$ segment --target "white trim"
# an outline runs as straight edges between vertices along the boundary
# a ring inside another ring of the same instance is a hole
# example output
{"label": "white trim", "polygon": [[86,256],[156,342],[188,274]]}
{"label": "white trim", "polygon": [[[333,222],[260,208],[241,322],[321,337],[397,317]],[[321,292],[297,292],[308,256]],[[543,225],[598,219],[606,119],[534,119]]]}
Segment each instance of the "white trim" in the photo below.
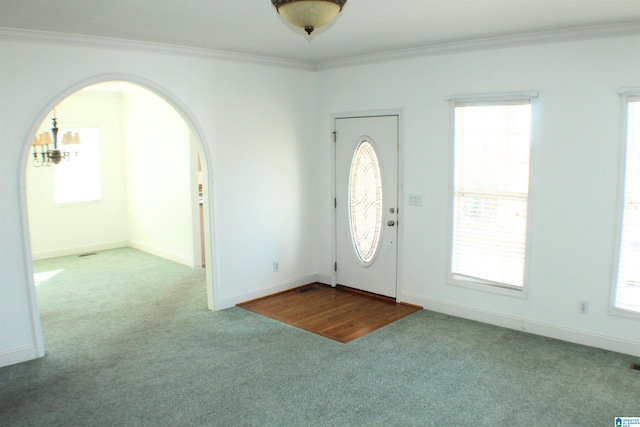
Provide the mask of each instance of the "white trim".
{"label": "white trim", "polygon": [[27,346],[19,347],[6,351],[0,353],[0,368],[3,367],[32,360],[44,356],[44,352],[40,352],[35,344],[34,346]]}
{"label": "white trim", "polygon": [[484,50],[575,41],[635,36],[640,35],[640,22],[631,22],[618,24],[602,25],[492,37],[445,43],[352,56],[321,61],[306,61],[231,52],[219,50],[112,38],[10,28],[0,28],[0,40],[9,40],[39,42],[90,47],[115,48],[120,49],[182,55],[237,62],[258,64],[303,70],[318,71],[390,61]]}
{"label": "white trim", "polygon": [[[189,158],[190,170],[191,201],[192,243],[191,246],[193,267],[202,267],[204,262],[203,255],[203,240],[204,232],[202,223],[204,223],[204,205],[200,203],[199,186],[199,176],[203,176],[198,169],[198,137],[189,131]],[[203,213],[201,217],[201,209]]]}
{"label": "white trim", "polygon": [[330,161],[331,198],[333,199],[331,204],[333,206],[331,215],[331,263],[332,265],[331,270],[332,274],[331,287],[337,287],[337,272],[336,268],[337,258],[337,182],[336,178],[337,170],[336,160],[337,152],[336,118],[337,120],[338,116],[334,114],[331,114],[330,119],[330,127],[332,136],[330,142],[331,146]]}
{"label": "white trim", "polygon": [[531,112],[530,127],[529,174],[529,180],[527,202],[527,219],[525,255],[524,285],[522,292],[523,298],[527,299],[529,294],[529,286],[531,282],[531,270],[533,250],[532,251],[534,238],[533,226],[535,219],[533,214],[536,195],[534,184],[537,177],[536,168],[540,139],[539,137],[542,126],[538,122],[539,106],[538,91],[530,100],[530,114]]}
{"label": "white trim", "polygon": [[[27,135],[27,141],[23,141],[22,146],[22,155],[19,170],[19,186],[18,193],[20,208],[19,214],[21,219],[22,239],[24,247],[24,270],[26,274],[26,278],[25,283],[27,290],[29,301],[29,312],[31,319],[32,334],[34,345],[34,353],[30,358],[20,361],[24,361],[45,356],[45,348],[34,277],[33,259],[30,234],[30,230],[26,189],[26,183],[27,167],[32,166],[28,160],[31,153],[31,138],[37,134],[38,128],[44,117],[42,111],[39,117],[34,124]],[[0,366],[3,366],[2,356],[0,354]],[[49,113],[53,107],[53,105],[45,114]],[[21,347],[14,350],[21,351]],[[65,98],[63,97],[58,102]]]}
{"label": "white trim", "polygon": [[[216,284],[220,282],[215,264],[216,256],[216,248],[214,236],[215,225],[214,210],[209,208],[214,199],[214,175],[209,147],[213,144],[208,144],[201,127],[197,121],[194,114],[174,95],[163,87],[150,80],[133,75],[118,73],[112,73],[94,76],[77,82],[63,91],[56,94],[43,108],[36,116],[32,126],[23,137],[18,180],[18,186],[25,264],[24,269],[26,276],[25,284],[29,297],[30,311],[35,352],[32,358],[44,356],[45,352],[41,325],[33,276],[33,259],[31,246],[26,193],[26,169],[30,164],[28,160],[31,153],[31,138],[37,133],[39,126],[53,108],[65,98],[90,85],[111,81],[123,81],[141,86],[161,97],[173,107],[182,117],[188,125],[190,132],[194,133],[199,139],[202,156],[203,168],[208,172],[208,184],[204,190],[205,214],[206,283],[207,305],[210,310],[218,310],[218,297],[219,291]],[[0,40],[3,32],[0,28]]]}
{"label": "white trim", "polygon": [[281,292],[289,290],[318,281],[318,275],[314,274],[303,276],[296,279],[265,286],[253,291],[244,293],[238,293],[228,296],[220,298],[216,307],[216,310],[220,310],[232,307],[240,303],[249,301],[271,295],[275,293]]}
{"label": "white trim", "polygon": [[11,28],[0,28],[0,40],[10,40],[28,42],[41,42],[62,45],[68,45],[92,48],[101,48],[151,52],[164,54],[188,56],[192,57],[264,65],[303,70],[313,71],[314,67],[312,63],[303,61],[249,54],[231,52],[219,50],[149,42],[137,41],[87,35],[80,35],[43,31],[27,30]]}
{"label": "white trim", "polygon": [[133,248],[147,253],[153,255],[179,263],[187,266],[194,267],[194,259],[180,254],[175,253],[159,248],[144,243],[133,241],[129,241],[129,246]]}
{"label": "white trim", "polygon": [[[614,283],[612,295],[613,301],[610,305],[608,309],[607,313],[612,316],[630,319],[636,320],[640,320],[640,313],[632,311],[619,308],[615,306],[616,288]],[[615,270],[617,273],[617,268]]]}
{"label": "white trim", "polygon": [[[446,284],[460,287],[479,291],[493,293],[513,297],[526,299],[528,295],[526,283],[527,283],[526,278],[525,279],[525,286],[519,287],[490,281],[479,278],[473,278],[465,279],[466,276],[458,274],[452,273],[448,271]],[[525,259],[525,277],[527,268],[526,261]],[[449,260],[448,265],[450,270],[451,261]],[[452,248],[452,242],[448,244]],[[451,257],[451,252],[449,252],[449,257]]]}
{"label": "white trim", "polygon": [[539,91],[524,91],[522,92],[489,93],[483,94],[471,94],[455,95],[445,98],[446,101],[458,103],[484,102],[519,101],[517,100],[530,101],[531,99],[539,97]]}
{"label": "white trim", "polygon": [[617,90],[618,94],[625,97],[638,96],[640,95],[640,88],[621,88]]}
{"label": "white trim", "polygon": [[392,51],[360,55],[323,61],[315,64],[315,70],[325,70],[383,62],[441,55],[476,51],[534,45],[586,40],[635,36],[640,35],[640,21],[620,24],[592,26],[561,30],[539,32],[502,36],[483,38],[479,39],[445,43],[413,48],[401,49]]}
{"label": "white trim", "polygon": [[432,298],[427,298],[411,293],[403,293],[402,301],[421,306],[428,310],[453,316],[538,335],[578,344],[640,357],[640,342],[615,338],[578,329],[561,327],[549,323],[483,310]]}
{"label": "white trim", "polygon": [[620,136],[618,142],[618,171],[616,195],[616,218],[614,242],[612,253],[611,276],[609,290],[609,300],[607,314],[617,316],[622,313],[616,308],[615,304],[617,292],[617,283],[621,248],[622,228],[624,213],[624,205],[625,195],[624,195],[626,176],[626,155],[627,131],[626,127],[627,121],[627,98],[625,89],[622,89],[617,92],[622,96],[620,102],[621,110],[620,127]]}
{"label": "white trim", "polygon": [[335,120],[338,119],[363,118],[374,117],[400,116],[403,109],[399,108],[397,109],[390,109],[370,110],[346,112],[332,113],[331,115],[332,125],[332,129],[335,130]]}
{"label": "white trim", "polygon": [[403,173],[405,164],[404,159],[404,111],[401,109],[396,110],[397,116],[397,132],[398,144],[397,167],[397,203],[396,207],[397,221],[396,227],[397,231],[396,272],[396,281],[397,285],[396,292],[396,301],[401,302],[402,287],[401,272],[404,271],[403,266],[404,254],[402,242],[404,242],[404,214],[407,206],[404,205],[404,186]]}
{"label": "white trim", "polygon": [[34,261],[39,260],[72,255],[76,255],[89,252],[95,252],[119,248],[128,246],[128,241],[124,240],[116,241],[87,245],[69,247],[59,248],[51,250],[36,252],[31,253]]}

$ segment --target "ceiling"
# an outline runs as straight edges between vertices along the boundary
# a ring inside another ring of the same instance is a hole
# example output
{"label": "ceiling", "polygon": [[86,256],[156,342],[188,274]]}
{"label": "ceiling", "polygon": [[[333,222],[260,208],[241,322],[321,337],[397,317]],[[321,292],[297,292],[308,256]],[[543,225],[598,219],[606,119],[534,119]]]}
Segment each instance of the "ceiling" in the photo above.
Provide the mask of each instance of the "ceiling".
{"label": "ceiling", "polygon": [[586,27],[640,23],[640,0],[348,0],[340,17],[330,26],[316,30],[311,38],[283,23],[269,0],[0,0],[0,27],[16,29],[45,31],[167,44],[270,57],[315,64],[358,56],[489,38],[570,30]]}

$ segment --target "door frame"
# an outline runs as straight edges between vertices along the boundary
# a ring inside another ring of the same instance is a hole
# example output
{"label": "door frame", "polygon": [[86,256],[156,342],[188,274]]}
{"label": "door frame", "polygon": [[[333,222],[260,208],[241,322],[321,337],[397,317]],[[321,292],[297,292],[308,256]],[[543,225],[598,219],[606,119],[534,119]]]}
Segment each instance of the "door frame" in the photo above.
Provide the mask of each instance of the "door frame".
{"label": "door frame", "polygon": [[336,146],[334,136],[336,129],[336,120],[341,119],[374,117],[393,116],[397,116],[398,120],[398,145],[397,176],[398,187],[397,190],[397,234],[396,257],[396,302],[403,302],[402,291],[401,274],[403,229],[399,224],[404,224],[403,217],[404,213],[403,182],[404,158],[402,149],[404,138],[404,120],[403,109],[381,109],[379,110],[370,110],[336,113],[332,113],[330,126],[331,132],[329,136],[331,145],[331,167],[330,174],[331,196],[330,205],[332,210],[331,219],[331,237],[332,241],[331,250],[331,258],[332,262],[331,271],[331,287],[337,287],[337,272],[334,267],[337,260],[337,226],[335,202],[337,196],[336,187]]}

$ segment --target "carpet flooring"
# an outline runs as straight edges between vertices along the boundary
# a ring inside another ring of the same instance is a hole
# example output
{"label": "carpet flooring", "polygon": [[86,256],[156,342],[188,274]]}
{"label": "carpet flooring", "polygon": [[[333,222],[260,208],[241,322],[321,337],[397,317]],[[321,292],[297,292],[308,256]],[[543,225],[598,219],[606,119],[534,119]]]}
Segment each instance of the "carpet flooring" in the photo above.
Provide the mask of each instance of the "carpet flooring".
{"label": "carpet flooring", "polygon": [[237,307],[217,312],[207,311],[203,270],[186,267],[130,249],[119,249],[81,258],[69,257],[36,262],[37,273],[58,272],[37,286],[47,354],[44,358],[0,369],[0,426],[459,426],[613,426],[615,416],[640,416],[640,372],[629,368],[636,358],[421,310],[345,345]]}
{"label": "carpet flooring", "polygon": [[238,304],[238,306],[251,311],[342,343],[347,343],[418,311],[420,307],[412,306],[396,303],[394,299],[373,295],[343,287],[333,288],[327,285],[316,283],[285,292]]}

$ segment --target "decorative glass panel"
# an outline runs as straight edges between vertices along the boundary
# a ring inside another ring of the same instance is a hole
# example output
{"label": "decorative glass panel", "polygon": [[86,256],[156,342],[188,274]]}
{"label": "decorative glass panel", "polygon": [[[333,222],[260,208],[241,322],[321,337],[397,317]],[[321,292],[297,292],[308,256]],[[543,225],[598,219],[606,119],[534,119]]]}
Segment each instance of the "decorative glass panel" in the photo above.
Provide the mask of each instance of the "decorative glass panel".
{"label": "decorative glass panel", "polygon": [[379,245],[382,226],[382,185],[380,168],[378,158],[372,144],[365,140],[360,143],[355,151],[351,165],[349,189],[349,217],[351,233],[356,253],[362,262],[369,263],[373,260]]}

